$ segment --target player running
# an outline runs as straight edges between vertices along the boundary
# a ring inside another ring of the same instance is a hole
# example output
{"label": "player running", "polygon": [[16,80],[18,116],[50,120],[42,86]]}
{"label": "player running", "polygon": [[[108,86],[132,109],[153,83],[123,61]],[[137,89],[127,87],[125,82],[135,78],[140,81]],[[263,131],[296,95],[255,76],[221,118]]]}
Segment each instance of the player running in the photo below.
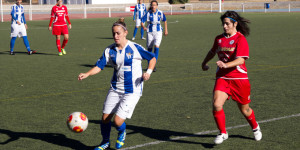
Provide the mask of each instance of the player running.
{"label": "player running", "polygon": [[[137,44],[126,39],[128,33],[125,22],[123,17],[113,24],[112,29],[113,36],[115,43],[107,47],[100,58],[97,62],[95,67],[85,73],[80,73],[77,80],[83,80],[89,76],[94,75],[98,73],[103,70],[106,64],[110,62],[114,69],[113,76],[111,80],[111,86],[108,92],[108,94],[104,103],[102,120],[101,123],[101,132],[103,139],[101,143],[95,150],[101,150],[106,149],[110,147],[110,142],[111,120],[114,116],[114,121],[116,128],[118,131],[118,136],[116,144],[117,149],[121,148],[124,144],[126,133],[126,126],[125,121],[127,118],[130,119],[133,113],[135,107],[137,103],[142,95],[143,85],[143,81],[149,80],[153,69],[156,63],[156,60],[153,54],[147,51],[141,46]],[[143,73],[141,64],[143,58],[149,61],[148,69],[146,73]]]}
{"label": "player running", "polygon": [[[141,20],[144,15],[145,15],[147,11],[146,9],[146,5],[142,3],[141,4],[141,0],[139,0],[138,4],[135,6],[133,19],[136,23],[132,40],[135,40],[135,37],[137,33],[138,29],[141,24]],[[142,27],[140,31],[141,35],[141,39],[145,40],[144,36],[143,38],[144,33],[144,29]]]}
{"label": "player running", "polygon": [[28,27],[27,26],[25,17],[24,12],[24,8],[22,4],[21,6],[22,0],[16,0],[16,4],[14,4],[11,8],[11,18],[12,16],[11,25],[11,32],[10,51],[10,55],[15,55],[14,50],[15,40],[16,42],[17,37],[22,37],[23,39],[24,45],[25,45],[29,55],[30,55],[36,52],[34,50],[33,52],[30,48],[29,42],[27,36],[27,31],[26,31]]}
{"label": "player running", "polygon": [[[159,48],[162,38],[162,33],[163,29],[161,26],[161,21],[163,21],[165,30],[164,31],[164,35],[167,36],[168,34],[167,24],[167,20],[165,15],[162,11],[157,9],[158,7],[158,3],[156,0],[152,0],[150,4],[150,9],[144,16],[142,20],[141,26],[145,29],[143,30],[147,30],[147,47],[149,52],[152,52],[153,46],[155,46],[155,50],[154,51],[156,59],[157,61],[159,53]],[[144,25],[144,24],[147,20],[147,29]],[[156,70],[156,66],[154,70],[155,72]]]}
{"label": "player running", "polygon": [[[64,49],[66,45],[68,42],[69,37],[67,24],[66,21],[66,19],[69,25],[69,29],[71,29],[72,28],[70,20],[68,15],[68,11],[66,6],[64,5],[62,0],[57,0],[57,4],[56,5],[52,7],[51,14],[51,16],[49,26],[49,31],[52,31],[52,34],[56,36],[56,43],[59,54],[57,55],[61,56],[66,54],[66,50]],[[64,38],[62,46],[61,47],[60,38],[61,34],[62,36],[63,34]],[[52,30],[52,22],[53,24],[53,30]]]}
{"label": "player running", "polygon": [[245,64],[245,60],[249,59],[249,49],[247,41],[245,37],[249,35],[250,31],[248,24],[250,21],[242,17],[237,13],[233,11],[228,11],[220,17],[223,25],[224,33],[216,37],[212,49],[209,51],[202,64],[202,69],[205,71],[209,69],[207,64],[217,53],[219,59],[216,63],[218,68],[216,75],[216,79],[213,96],[213,113],[215,121],[220,132],[217,136],[214,141],[215,144],[221,144],[224,140],[228,139],[228,133],[225,127],[225,114],[223,110],[223,106],[226,100],[228,100],[231,96],[233,100],[237,102],[238,107],[249,123],[252,128],[254,135],[254,139],[259,142],[262,138],[262,134],[259,126],[255,118],[254,111],[249,107],[250,99],[250,85],[247,74],[247,69]]}

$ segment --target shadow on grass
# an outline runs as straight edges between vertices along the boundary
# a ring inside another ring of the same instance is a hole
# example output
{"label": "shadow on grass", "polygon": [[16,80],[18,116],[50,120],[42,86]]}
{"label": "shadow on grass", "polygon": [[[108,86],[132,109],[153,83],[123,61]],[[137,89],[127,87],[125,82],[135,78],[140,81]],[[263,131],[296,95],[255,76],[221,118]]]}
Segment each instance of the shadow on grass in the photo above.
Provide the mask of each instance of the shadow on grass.
{"label": "shadow on grass", "polygon": [[96,37],[96,39],[114,39],[111,37]]}
{"label": "shadow on grass", "polygon": [[[85,64],[81,64],[80,66],[91,68],[95,67],[95,65]],[[113,68],[110,64],[108,64],[106,65],[104,66],[108,68]]]}
{"label": "shadow on grass", "polygon": [[[53,54],[45,53],[37,52],[32,54],[33,55],[56,55],[58,54]],[[24,54],[28,55],[28,52],[22,52],[14,51],[16,55],[19,54]],[[6,51],[7,53],[5,54],[8,54],[8,56],[10,51]],[[34,49],[33,51],[35,51]],[[4,54],[4,53],[3,52],[3,54]]]}
{"label": "shadow on grass", "polygon": [[68,138],[64,135],[59,133],[41,133],[23,132],[16,132],[8,130],[2,129],[0,129],[0,134],[5,134],[10,137],[9,138],[9,139],[5,141],[0,141],[0,145],[4,145],[17,140],[21,138],[29,138],[43,141],[57,145],[69,148],[76,150],[88,150],[93,149],[93,147],[87,146],[82,143],[79,141],[72,139]]}
{"label": "shadow on grass", "polygon": [[[186,133],[174,131],[160,129],[156,129],[145,127],[135,126],[131,125],[127,125],[126,128],[127,129],[132,130],[132,132],[128,132],[127,135],[129,135],[139,133],[145,136],[156,140],[163,141],[180,143],[191,144],[201,144],[203,147],[208,148],[214,148],[215,145],[211,143],[206,143],[196,142],[184,140],[184,138],[175,139],[177,138],[175,137],[195,137],[208,138],[215,137],[215,135],[193,135],[189,133]],[[100,124],[100,120],[89,120],[90,123]],[[172,138],[176,138],[174,139],[170,139]]]}

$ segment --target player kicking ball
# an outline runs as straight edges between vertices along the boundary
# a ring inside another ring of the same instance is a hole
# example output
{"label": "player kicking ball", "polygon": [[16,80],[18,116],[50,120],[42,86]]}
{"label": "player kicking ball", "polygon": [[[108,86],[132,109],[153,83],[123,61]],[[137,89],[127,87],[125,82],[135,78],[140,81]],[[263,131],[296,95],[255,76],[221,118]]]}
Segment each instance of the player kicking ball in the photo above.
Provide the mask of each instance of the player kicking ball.
{"label": "player kicking ball", "polygon": [[34,50],[33,52],[30,48],[29,42],[27,36],[27,31],[26,31],[28,27],[27,26],[25,17],[24,12],[24,8],[22,4],[21,6],[22,0],[16,0],[16,4],[14,4],[11,8],[11,18],[12,16],[11,25],[11,32],[10,51],[10,55],[15,55],[14,50],[15,40],[16,42],[17,37],[22,37],[23,39],[24,45],[25,45],[29,55],[30,55],[36,52]]}
{"label": "player kicking ball", "polygon": [[[69,37],[67,24],[66,21],[67,20],[69,25],[69,29],[71,29],[72,28],[70,20],[68,15],[68,11],[66,6],[64,5],[62,0],[57,0],[57,4],[52,8],[50,21],[48,30],[51,31],[52,29],[52,33],[56,38],[56,43],[59,54],[58,54],[59,56],[66,55],[66,50],[64,49],[66,45],[68,42]],[[62,46],[61,47],[60,38],[62,34],[64,37],[64,38]],[[53,24],[53,31],[52,28],[52,22]]]}

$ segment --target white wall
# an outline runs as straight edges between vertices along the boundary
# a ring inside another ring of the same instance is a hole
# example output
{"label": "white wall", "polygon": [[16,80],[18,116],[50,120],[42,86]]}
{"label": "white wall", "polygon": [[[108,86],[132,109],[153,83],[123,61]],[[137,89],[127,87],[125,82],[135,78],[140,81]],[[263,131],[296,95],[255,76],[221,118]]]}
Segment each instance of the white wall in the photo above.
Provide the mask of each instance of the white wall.
{"label": "white wall", "polygon": [[136,4],[137,2],[137,0],[89,0],[92,2],[89,4]]}

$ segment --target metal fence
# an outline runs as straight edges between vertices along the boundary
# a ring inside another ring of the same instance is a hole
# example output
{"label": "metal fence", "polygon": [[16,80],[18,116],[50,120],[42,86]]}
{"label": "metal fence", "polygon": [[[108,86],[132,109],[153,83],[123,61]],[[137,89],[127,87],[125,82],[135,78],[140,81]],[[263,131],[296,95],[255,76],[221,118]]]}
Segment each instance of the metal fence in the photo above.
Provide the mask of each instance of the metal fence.
{"label": "metal fence", "polygon": [[[86,0],[77,0],[78,2],[77,5],[73,4],[67,5],[71,20],[72,19],[96,18],[111,17],[121,17],[132,16],[133,12],[128,11],[130,6],[134,6],[134,4],[130,5],[95,5],[85,4]],[[241,3],[237,2],[233,3],[227,2],[221,4],[221,12],[228,10],[234,10],[240,12],[296,12],[300,11],[300,2],[294,1],[289,2],[273,2],[269,3],[257,2],[253,2]],[[207,13],[211,13],[220,12],[219,5],[218,1],[214,3],[192,3],[175,5],[163,4],[159,4],[159,9],[163,11],[167,15],[186,14]],[[50,18],[50,12],[53,5],[44,4],[34,5],[24,4],[26,19],[29,20],[44,20]],[[0,11],[1,15],[1,22],[11,20],[10,12],[11,10],[11,5],[1,5]],[[149,5],[150,4],[146,4],[148,9]],[[50,1],[57,1],[55,0],[47,0]],[[71,2],[77,2],[75,0]],[[84,3],[79,3],[78,5],[79,1]],[[65,1],[71,1],[67,0]]]}

